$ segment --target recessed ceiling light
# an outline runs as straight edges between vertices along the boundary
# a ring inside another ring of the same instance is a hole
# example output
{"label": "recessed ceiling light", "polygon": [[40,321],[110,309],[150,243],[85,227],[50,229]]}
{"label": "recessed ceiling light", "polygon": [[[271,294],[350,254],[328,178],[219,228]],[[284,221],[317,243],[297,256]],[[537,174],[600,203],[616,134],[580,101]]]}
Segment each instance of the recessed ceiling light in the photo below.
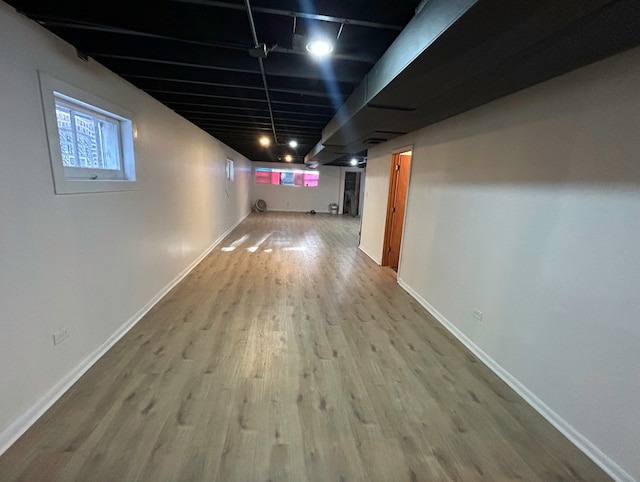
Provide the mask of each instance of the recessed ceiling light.
{"label": "recessed ceiling light", "polygon": [[359,161],[355,158],[353,158],[350,161],[350,163],[352,166],[356,166],[358,162]]}
{"label": "recessed ceiling light", "polygon": [[292,148],[296,148],[298,145],[297,141],[294,140],[290,140],[289,142],[289,146]]}
{"label": "recessed ceiling light", "polygon": [[268,137],[264,136],[261,136],[259,140],[260,145],[264,147],[268,147],[270,144],[270,140]]}
{"label": "recessed ceiling light", "polygon": [[306,49],[312,54],[318,57],[323,57],[329,54],[333,49],[333,45],[325,40],[313,40],[306,45]]}
{"label": "recessed ceiling light", "polygon": [[287,162],[291,162],[293,158],[292,157],[291,155],[287,154],[285,157],[285,161]]}

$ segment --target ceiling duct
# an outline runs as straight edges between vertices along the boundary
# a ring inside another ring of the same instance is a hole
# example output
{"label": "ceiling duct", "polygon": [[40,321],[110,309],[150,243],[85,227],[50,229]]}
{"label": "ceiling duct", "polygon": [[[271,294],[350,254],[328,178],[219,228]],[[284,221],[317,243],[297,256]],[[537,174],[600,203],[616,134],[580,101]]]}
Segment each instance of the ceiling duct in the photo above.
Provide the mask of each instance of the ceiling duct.
{"label": "ceiling duct", "polygon": [[[359,85],[323,131],[321,142],[305,157],[305,163],[313,160],[321,162],[330,162],[335,159],[335,153],[323,147],[328,143],[336,144],[329,139],[340,138],[337,143],[347,146],[360,137],[360,149],[352,151],[357,152],[370,146],[360,134],[365,127],[358,125],[357,130],[351,131],[354,120],[361,115],[368,105],[382,89],[387,86],[441,35],[451,25],[465,13],[478,0],[432,0],[420,4],[416,14]],[[384,116],[386,110],[408,114],[413,110],[412,106],[399,106],[385,103],[384,107],[376,107],[378,114]],[[364,119],[364,124],[369,124],[366,133],[376,130],[377,119],[370,118],[368,122]]]}
{"label": "ceiling duct", "polygon": [[[389,139],[413,131],[613,54],[640,44],[640,3],[636,0],[547,0],[508,2],[497,0],[428,0],[420,9],[323,130],[321,140],[305,157],[305,162],[328,163],[340,157],[339,152],[358,153],[370,147],[373,140]],[[329,146],[342,146],[338,150]]]}
{"label": "ceiling duct", "polygon": [[418,5],[415,10],[415,14],[418,14],[424,7],[428,2],[430,0],[422,0]]}
{"label": "ceiling duct", "polygon": [[381,138],[372,137],[368,138],[363,141],[366,145],[370,146],[380,144],[388,141],[388,139],[386,138]]}

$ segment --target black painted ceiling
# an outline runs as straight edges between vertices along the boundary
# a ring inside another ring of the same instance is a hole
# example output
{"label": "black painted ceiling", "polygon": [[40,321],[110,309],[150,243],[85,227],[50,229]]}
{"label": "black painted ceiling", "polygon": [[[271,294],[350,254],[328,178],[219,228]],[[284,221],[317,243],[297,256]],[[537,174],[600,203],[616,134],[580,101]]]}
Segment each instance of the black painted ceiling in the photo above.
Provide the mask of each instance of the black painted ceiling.
{"label": "black painted ceiling", "polygon": [[[294,162],[303,162],[304,155],[320,140],[322,129],[412,17],[418,0],[297,0],[251,0],[250,5],[258,42],[266,44],[268,53],[263,62],[273,118],[272,124],[258,58],[249,53],[255,45],[245,0],[173,0],[116,2],[110,1],[94,2],[38,0],[8,0],[11,5],[152,96],[176,112],[232,147],[252,160],[275,161],[287,154],[294,155]],[[335,49],[330,59],[316,60],[305,49],[305,38],[321,35],[335,40]],[[262,133],[278,141],[266,150],[258,145],[258,138]],[[293,139],[299,143],[294,150],[286,144]]]}
{"label": "black painted ceiling", "polygon": [[[78,0],[8,0],[18,11],[35,20],[195,124],[254,161],[279,161],[289,154],[300,164],[306,154],[313,163],[345,164],[353,154],[364,156],[372,138],[383,141],[438,121],[568,71],[640,44],[640,0],[187,0],[82,2]],[[333,55],[325,60],[314,59],[305,49],[305,40],[320,35],[336,40]],[[278,141],[266,149],[257,144],[260,134]],[[254,47],[263,44],[268,53],[262,59]],[[293,139],[300,143],[294,150],[286,144]],[[393,42],[393,49],[382,57]]]}

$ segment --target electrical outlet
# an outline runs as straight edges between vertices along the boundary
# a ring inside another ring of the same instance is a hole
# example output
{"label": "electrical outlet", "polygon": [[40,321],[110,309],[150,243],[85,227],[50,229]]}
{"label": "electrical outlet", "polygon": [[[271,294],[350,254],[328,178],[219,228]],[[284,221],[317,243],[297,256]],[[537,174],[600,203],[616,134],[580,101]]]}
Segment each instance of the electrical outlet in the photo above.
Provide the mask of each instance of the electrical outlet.
{"label": "electrical outlet", "polygon": [[53,333],[53,342],[54,346],[59,344],[69,337],[70,332],[68,328],[65,327],[65,328]]}
{"label": "electrical outlet", "polygon": [[483,316],[483,312],[482,311],[478,309],[474,309],[473,312],[473,316],[479,321],[481,321]]}

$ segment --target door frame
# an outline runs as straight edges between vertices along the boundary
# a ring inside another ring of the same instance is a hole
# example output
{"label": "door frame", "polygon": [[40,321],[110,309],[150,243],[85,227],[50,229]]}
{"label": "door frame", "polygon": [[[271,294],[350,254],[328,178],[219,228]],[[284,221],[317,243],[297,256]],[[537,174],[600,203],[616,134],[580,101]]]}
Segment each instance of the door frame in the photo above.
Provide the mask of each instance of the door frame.
{"label": "door frame", "polygon": [[340,173],[340,177],[339,198],[338,197],[339,210],[338,211],[341,215],[344,207],[344,196],[346,176],[346,172],[361,172],[360,181],[359,203],[358,212],[358,216],[362,215],[364,200],[364,191],[365,177],[366,169],[358,167],[348,167],[344,166],[346,167],[341,167]]}
{"label": "door frame", "polygon": [[413,145],[392,149],[389,169],[389,186],[387,202],[387,211],[385,221],[385,228],[383,242],[383,251],[381,261],[381,266],[389,266],[389,252],[388,248],[391,240],[391,221],[393,205],[392,201],[395,197],[397,189],[397,182],[393,182],[395,177],[397,179],[397,172],[394,168],[394,158],[407,151],[411,151],[411,161],[408,175],[406,196],[405,201],[405,208],[402,223],[402,236],[400,244],[400,249],[398,267],[398,273],[402,259],[402,248],[404,241],[404,231],[407,213],[407,209],[412,171],[415,151]]}

